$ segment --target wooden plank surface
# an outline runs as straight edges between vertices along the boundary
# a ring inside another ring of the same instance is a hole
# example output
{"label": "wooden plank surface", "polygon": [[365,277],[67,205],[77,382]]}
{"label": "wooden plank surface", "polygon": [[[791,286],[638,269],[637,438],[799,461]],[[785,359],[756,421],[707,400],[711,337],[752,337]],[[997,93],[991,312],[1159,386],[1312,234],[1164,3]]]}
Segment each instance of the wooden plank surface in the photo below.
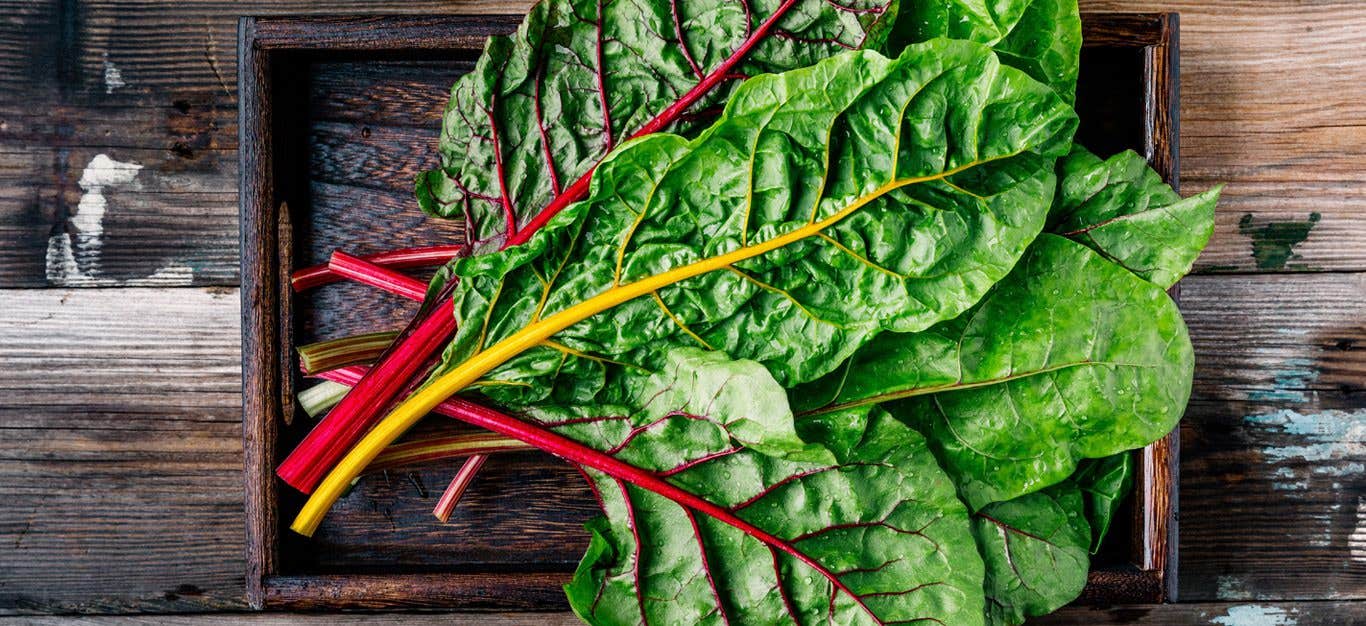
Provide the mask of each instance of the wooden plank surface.
{"label": "wooden plank surface", "polygon": [[[243,13],[517,13],[527,2],[136,0],[0,0],[0,232],[0,344],[0,613],[240,610],[244,608],[238,350],[235,17]],[[1199,353],[1195,396],[1182,435],[1181,598],[1218,604],[1069,610],[1041,624],[1353,625],[1365,621],[1366,580],[1366,277],[1366,221],[1366,93],[1366,4],[1350,0],[1082,1],[1084,10],[1182,11],[1182,167],[1186,192],[1229,182],[1214,241],[1183,290],[1183,304]],[[405,176],[422,163],[445,86],[431,82],[431,97],[396,108],[366,94],[319,104],[336,114],[336,132],[313,137],[331,156],[314,191],[352,197],[359,208],[399,214],[409,208]],[[567,623],[567,616],[430,617],[443,623]],[[336,618],[263,615],[246,623],[338,623]],[[184,623],[189,617],[118,617],[117,624]],[[421,623],[403,615],[354,618],[355,623]],[[209,617],[205,623],[243,623],[247,615]],[[370,137],[346,133],[366,120]],[[375,149],[377,145],[407,146],[405,154]]]}
{"label": "wooden plank surface", "polygon": [[[1122,606],[1103,608],[1068,608],[1046,618],[1029,622],[1032,626],[1098,626],[1117,625],[1140,626],[1356,626],[1366,621],[1366,604],[1338,602],[1207,603],[1188,605],[1146,606]],[[529,624],[539,626],[575,626],[582,624],[569,613],[490,613],[461,615],[439,614],[309,615],[270,613],[263,614],[201,615],[160,615],[69,617],[0,618],[0,626],[220,626],[509,626]]]}
{"label": "wooden plank surface", "polygon": [[[127,0],[99,2],[0,0],[0,47],[0,237],[0,286],[236,284],[237,268],[235,201],[236,145],[235,16],[245,14],[320,13],[513,13],[525,10],[525,0],[382,2],[324,1]],[[1366,99],[1359,97],[1366,80],[1366,57],[1358,53],[1366,22],[1366,4],[1354,1],[1247,0],[1135,2],[1083,0],[1084,10],[1182,11],[1183,163],[1187,191],[1199,191],[1217,182],[1230,182],[1213,243],[1198,265],[1201,271],[1366,270],[1366,170],[1358,166],[1366,152]],[[99,191],[109,202],[98,231],[81,240],[80,199],[91,192],[79,183],[98,154],[142,166],[134,180]],[[394,145],[427,146],[417,138],[435,136],[435,124],[421,123]],[[407,203],[407,170],[386,169],[401,174],[396,202]],[[439,88],[417,112],[434,113],[442,100]],[[63,237],[70,238],[75,269],[64,263]],[[419,159],[430,150],[389,152],[403,159]]]}
{"label": "wooden plank surface", "polygon": [[0,297],[0,460],[0,610],[119,611],[152,606],[171,611],[241,607],[244,564],[243,555],[238,309],[236,289],[89,289],[6,291]]}
{"label": "wooden plank surface", "polygon": [[[181,610],[241,607],[243,593],[236,289],[0,290],[0,363],[0,495],[7,503],[0,515],[0,610]],[[1182,302],[1198,349],[1195,397],[1183,431],[1181,523],[1181,597],[1192,600],[1366,598],[1365,501],[1362,382],[1366,377],[1366,274],[1327,273],[1310,276],[1202,276],[1184,283]],[[505,516],[482,519],[492,542],[517,526]],[[111,558],[126,566],[108,569]]]}

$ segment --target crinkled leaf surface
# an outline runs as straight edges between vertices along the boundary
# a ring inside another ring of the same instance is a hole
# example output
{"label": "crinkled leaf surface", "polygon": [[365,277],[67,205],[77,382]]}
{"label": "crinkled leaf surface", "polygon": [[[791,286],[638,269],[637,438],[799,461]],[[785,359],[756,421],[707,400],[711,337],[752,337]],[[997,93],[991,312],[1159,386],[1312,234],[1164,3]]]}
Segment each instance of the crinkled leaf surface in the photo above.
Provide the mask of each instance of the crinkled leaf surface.
{"label": "crinkled leaf surface", "polygon": [[1082,34],[1077,0],[907,0],[900,9],[890,45],[894,47],[904,42],[917,42],[939,37],[969,40],[993,46],[1006,64],[1021,69],[1040,81],[1050,85],[1070,104],[1075,98]]}
{"label": "crinkled leaf surface", "polygon": [[1222,190],[1220,186],[1183,200],[1137,153],[1126,151],[1104,160],[1077,145],[1071,154],[1060,162],[1060,189],[1049,219],[1049,230],[1085,244],[1111,260],[1159,286],[1169,287],[1188,272],[1213,232],[1215,206]]}
{"label": "crinkled leaf surface", "polygon": [[972,516],[973,532],[986,566],[985,586],[987,623],[996,626],[1017,626],[1027,618],[1051,613],[1079,596],[1086,584],[1089,562],[1088,548],[1092,533],[1084,515],[1081,490],[1069,479],[1045,490],[987,506]]}
{"label": "crinkled leaf surface", "polygon": [[1009,271],[1042,226],[1054,183],[1050,156],[1069,147],[1075,114],[1048,89],[1015,69],[1001,66],[988,48],[967,42],[941,40],[911,47],[895,61],[870,52],[850,52],[805,69],[752,79],[738,90],[719,122],[692,141],[668,133],[647,136],[614,153],[595,173],[592,197],[571,207],[524,245],[458,261],[455,306],[460,329],[446,357],[449,369],[468,375],[467,361],[488,368],[488,354],[516,354],[481,373],[480,391],[506,405],[585,402],[599,396],[611,367],[637,367],[654,372],[669,350],[690,345],[762,362],[783,385],[810,380],[833,369],[867,339],[884,329],[912,332],[961,313]]}
{"label": "crinkled leaf surface", "polygon": [[[653,374],[627,373],[621,387],[634,395],[622,399],[632,408],[633,424],[647,424],[674,414],[685,413],[711,416],[722,423],[729,437],[739,444],[769,455],[792,458],[828,461],[833,459],[824,447],[807,443],[798,435],[785,391],[762,365],[752,360],[733,360],[721,352],[684,347],[668,352],[664,368]],[[672,453],[662,449],[651,452],[655,460],[666,458]]]}
{"label": "crinkled leaf surface", "polygon": [[[793,462],[735,446],[708,420],[677,414],[628,432],[613,448],[617,456],[628,457],[767,534],[765,539],[654,493],[597,472],[589,472],[607,516],[589,523],[594,540],[566,592],[575,613],[592,624],[863,624],[938,623],[970,626],[982,623],[982,569],[963,506],[919,434],[878,411],[854,454],[830,463]],[[656,458],[651,449],[688,449],[688,455]]]}
{"label": "crinkled leaf surface", "polygon": [[455,83],[444,117],[440,143],[441,167],[418,177],[418,199],[426,211],[449,217],[465,217],[473,240],[496,245],[563,194],[581,199],[591,167],[613,148],[640,133],[669,129],[685,133],[696,124],[695,113],[721,105],[744,77],[805,67],[841,51],[865,46],[880,50],[897,8],[893,0],[675,0],[666,3],[624,0],[545,0],[536,4],[513,37],[491,36],[475,70]]}
{"label": "crinkled leaf surface", "polygon": [[1118,509],[1133,488],[1135,479],[1134,456],[1130,451],[1103,458],[1084,461],[1071,479],[1083,492],[1086,502],[1086,515],[1092,530],[1091,553],[1095,555],[1103,542]]}
{"label": "crinkled leaf surface", "polygon": [[1176,306],[1160,288],[1137,277],[1073,241],[1047,234],[1040,236],[1015,271],[970,312],[919,334],[884,334],[829,377],[793,391],[794,405],[803,414],[833,412],[841,407],[878,403],[927,435],[945,467],[958,482],[961,494],[974,510],[1057,483],[1071,474],[1080,458],[1098,458],[1144,445],[1170,432],[1184,410],[1190,390],[1194,361],[1187,331]]}
{"label": "crinkled leaf surface", "polygon": [[899,9],[897,0],[672,0],[668,2],[545,0],[535,5],[513,37],[491,37],[474,71],[455,83],[441,128],[441,166],[418,177],[417,200],[429,213],[467,219],[470,237],[482,250],[496,247],[512,234],[534,229],[533,216],[553,213],[584,196],[593,166],[617,145],[634,136],[664,130],[690,136],[705,127],[744,77],[802,68],[852,47],[898,54],[905,44],[945,36],[995,45],[1008,63],[1051,85],[1070,103],[1074,88],[1080,32],[1076,3],[1063,0],[1011,0],[989,10],[972,2],[914,2],[918,12],[932,11],[936,28],[909,27],[900,22],[895,44],[886,45]]}

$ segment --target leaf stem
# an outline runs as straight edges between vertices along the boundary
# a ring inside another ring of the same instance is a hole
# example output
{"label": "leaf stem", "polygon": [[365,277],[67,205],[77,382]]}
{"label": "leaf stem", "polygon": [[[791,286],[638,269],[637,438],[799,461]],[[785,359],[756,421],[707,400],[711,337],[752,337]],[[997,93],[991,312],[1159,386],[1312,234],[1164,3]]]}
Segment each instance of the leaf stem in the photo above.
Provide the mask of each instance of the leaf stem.
{"label": "leaf stem", "polygon": [[369,262],[338,250],[333,252],[328,267],[339,276],[420,302],[426,298],[426,285],[422,282],[396,271]]}
{"label": "leaf stem", "polygon": [[428,315],[421,316],[380,359],[378,364],[356,383],[354,389],[322,420],[315,427],[277,469],[277,473],[288,485],[309,494],[328,471],[378,418],[383,410],[417,377],[429,369],[429,363],[437,348],[450,338],[456,326],[452,300],[444,296]]}
{"label": "leaf stem", "polygon": [[448,521],[466,490],[472,482],[474,477],[487,460],[487,455],[481,454],[472,456],[466,460],[438,501],[433,511],[433,515],[439,520],[444,523]]}
{"label": "leaf stem", "polygon": [[[466,253],[469,249],[463,244],[400,249],[359,257],[369,263],[391,269],[406,269],[442,265]],[[328,263],[299,270],[292,274],[291,283],[294,290],[298,292],[341,280],[344,278],[334,271]]]}
{"label": "leaf stem", "polygon": [[320,383],[302,391],[297,394],[298,404],[310,418],[316,418],[337,404],[350,391],[350,387],[329,381],[324,381]]}
{"label": "leaf stem", "polygon": [[399,334],[393,331],[374,332],[312,343],[296,348],[300,359],[300,368],[305,375],[315,375],[324,371],[352,365],[374,362],[392,344]]}

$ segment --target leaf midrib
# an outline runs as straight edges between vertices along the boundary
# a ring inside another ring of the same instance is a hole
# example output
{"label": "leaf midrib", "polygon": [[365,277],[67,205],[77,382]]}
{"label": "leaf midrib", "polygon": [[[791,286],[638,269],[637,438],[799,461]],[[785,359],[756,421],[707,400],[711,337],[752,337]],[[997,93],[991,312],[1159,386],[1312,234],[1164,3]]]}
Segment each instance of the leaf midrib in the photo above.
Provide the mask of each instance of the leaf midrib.
{"label": "leaf midrib", "polygon": [[799,417],[822,415],[843,410],[944,392],[966,390],[1007,383],[1032,377],[1078,367],[1097,366],[1144,368],[1151,368],[1157,366],[1113,361],[1097,361],[1084,359],[1021,372],[1002,377],[986,379],[968,383],[959,382],[888,392],[842,403],[833,404],[797,413]]}

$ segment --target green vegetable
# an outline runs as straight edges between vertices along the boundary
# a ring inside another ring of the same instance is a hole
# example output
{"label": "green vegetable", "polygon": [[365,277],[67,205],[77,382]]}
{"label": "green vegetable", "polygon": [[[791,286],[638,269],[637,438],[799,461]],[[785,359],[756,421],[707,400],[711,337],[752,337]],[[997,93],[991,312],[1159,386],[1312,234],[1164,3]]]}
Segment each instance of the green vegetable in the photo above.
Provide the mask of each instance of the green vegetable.
{"label": "green vegetable", "polygon": [[924,432],[973,510],[1055,484],[1070,475],[1080,459],[1101,457],[1144,445],[1168,433],[1182,414],[1190,391],[1193,359],[1189,338],[1176,306],[1161,289],[1138,278],[1082,246],[1053,235],[1041,235],[1015,271],[970,312],[922,333],[882,335],[832,376],[793,391],[794,405],[802,413],[817,414],[855,405],[882,403],[895,415]]}
{"label": "green vegetable", "polygon": [[822,0],[627,2],[603,3],[546,0],[533,6],[515,35],[490,37],[475,69],[455,83],[443,121],[440,147],[442,167],[419,176],[416,193],[423,209],[442,216],[465,218],[475,245],[522,242],[548,218],[584,196],[593,168],[609,151],[631,138],[665,130],[683,132],[708,125],[711,115],[695,115],[721,105],[745,77],[806,67],[849,48],[881,49],[897,10],[895,0],[857,0],[847,3]]}
{"label": "green vegetable", "polygon": [[[744,78],[806,67],[848,49],[863,48],[898,55],[907,43],[947,36],[996,46],[1007,62],[1054,86],[1070,104],[1075,86],[1081,27],[1074,0],[1001,0],[989,11],[973,2],[947,2],[912,23],[898,17],[898,0],[779,0],[757,3],[747,0],[676,0],[672,2],[595,3],[545,0],[534,5],[515,35],[490,37],[475,69],[455,83],[443,120],[440,145],[441,167],[418,176],[416,188],[420,206],[432,214],[465,219],[478,250],[490,250],[505,242],[523,243],[553,215],[585,196],[594,166],[611,150],[631,138],[665,130],[689,136],[712,123],[715,113]],[[916,1],[911,10],[922,13],[936,3]]]}
{"label": "green vegetable", "polygon": [[909,0],[902,5],[892,37],[893,49],[904,41],[923,41],[938,37],[968,40],[993,46],[1005,64],[1021,69],[1039,81],[1049,85],[1069,103],[1074,102],[1082,38],[1080,16],[1076,0],[1011,0],[1002,2],[982,0]]}
{"label": "green vegetable", "polygon": [[1057,201],[1049,216],[1049,231],[1061,234],[1090,247],[1109,259],[1161,287],[1169,287],[1188,272],[1213,232],[1214,209],[1223,187],[1218,186],[1198,195],[1183,199],[1136,153],[1127,150],[1103,161],[1079,145],[1059,166],[1060,186]]}
{"label": "green vegetable", "polygon": [[[982,567],[962,504],[955,498],[952,484],[936,465],[921,436],[882,413],[874,414],[855,454],[825,463],[783,460],[734,445],[717,423],[686,409],[629,429],[618,421],[569,427],[600,448],[613,441],[612,452],[729,511],[761,532],[748,532],[664,497],[598,472],[589,473],[607,516],[588,523],[593,537],[588,552],[566,591],[574,611],[588,623],[731,624],[814,623],[894,623],[916,620],[968,626],[983,623]],[[762,412],[773,407],[748,407]]]}
{"label": "green vegetable", "polygon": [[1120,453],[1106,458],[1084,461],[1071,480],[1081,488],[1086,500],[1086,515],[1092,529],[1091,554],[1097,553],[1104,540],[1116,512],[1134,486],[1134,462],[1132,453]]}
{"label": "green vegetable", "polygon": [[911,47],[895,62],[869,52],[845,54],[808,69],[752,79],[737,93],[719,123],[691,142],[672,135],[653,135],[620,150],[597,170],[592,198],[570,209],[523,247],[459,261],[456,315],[461,327],[446,357],[451,365],[466,363],[476,354],[526,335],[540,323],[570,315],[550,338],[482,374],[480,391],[505,406],[589,400],[602,390],[607,370],[622,364],[654,371],[668,351],[684,346],[714,349],[764,363],[785,386],[822,376],[880,330],[916,331],[966,310],[1009,271],[1042,224],[1054,184],[1048,157],[1067,143],[1075,123],[1072,111],[1044,88],[1012,68],[1000,67],[988,49],[969,43],[943,40]]}
{"label": "green vegetable", "polygon": [[986,565],[985,589],[987,624],[1016,626],[1025,622],[1025,618],[1048,614],[1075,599],[1085,587],[1089,565],[1088,545],[1091,539],[1091,530],[1083,513],[1082,495],[1076,484],[1069,480],[1044,490],[1004,502],[990,504],[972,516],[973,532]]}
{"label": "green vegetable", "polygon": [[[304,534],[377,453],[433,409],[580,465],[594,487],[606,515],[589,523],[592,545],[566,591],[575,612],[591,623],[868,623],[1017,624],[1070,602],[1085,585],[1088,564],[1133,477],[1127,451],[1168,433],[1189,397],[1193,356],[1179,312],[1163,290],[1186,272],[1209,237],[1218,189],[1184,201],[1132,152],[1104,161],[1071,145],[1080,30],[1075,0],[955,0],[846,4],[821,0],[588,4],[550,0],[535,7],[515,37],[492,39],[474,72],[457,82],[443,123],[441,168],[418,178],[419,200],[428,212],[467,219],[477,252],[442,269],[429,289],[459,327],[432,379],[370,431],[318,488],[292,527]],[[847,46],[897,50],[914,41],[894,60],[869,51],[833,55]],[[451,395],[458,392],[513,409],[517,418]]]}

